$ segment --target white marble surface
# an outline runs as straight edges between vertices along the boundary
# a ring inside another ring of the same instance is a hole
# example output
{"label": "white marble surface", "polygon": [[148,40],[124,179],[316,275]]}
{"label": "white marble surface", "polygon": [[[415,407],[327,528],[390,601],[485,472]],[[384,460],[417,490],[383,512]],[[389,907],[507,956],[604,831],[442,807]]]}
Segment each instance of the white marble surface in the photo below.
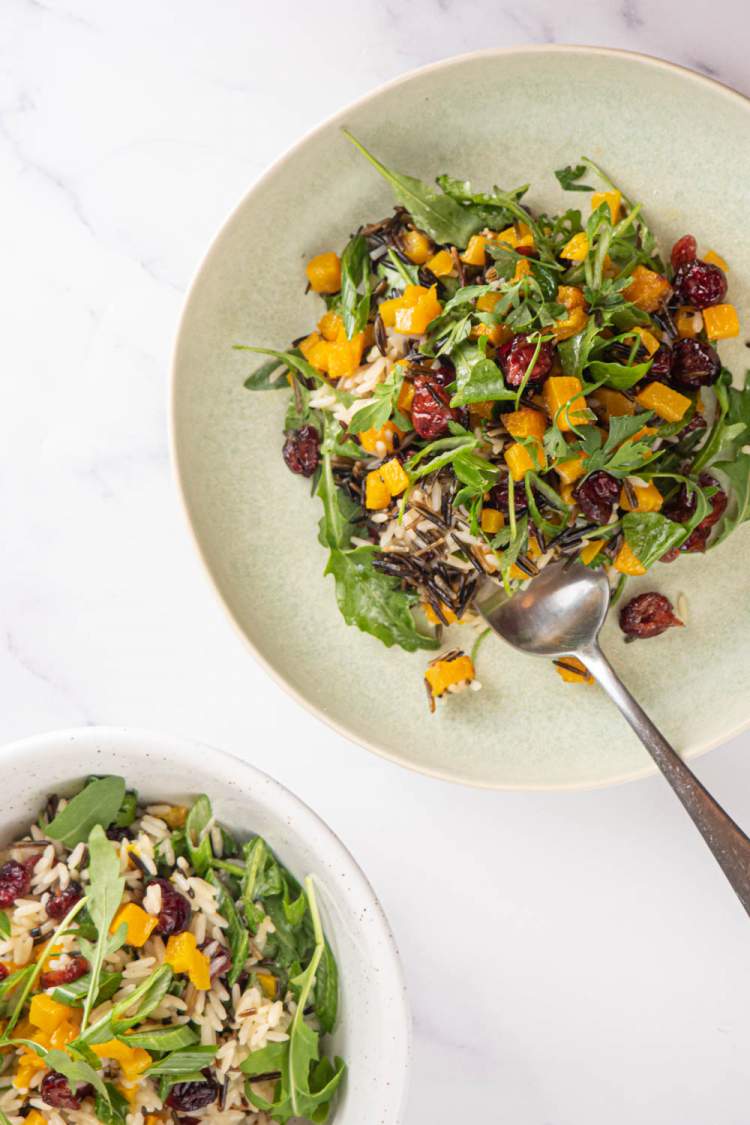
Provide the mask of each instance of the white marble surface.
{"label": "white marble surface", "polygon": [[[383,899],[401,947],[415,1015],[416,1049],[408,1125],[496,1121],[521,1125],[746,1125],[750,1022],[749,925],[685,817],[658,779],[615,790],[573,795],[504,795],[463,790],[403,772],[332,734],[290,701],[253,661],[223,615],[191,549],[170,476],[166,438],[166,376],[177,317],[189,278],[221,220],[262,168],[326,114],[404,70],[451,54],[491,45],[559,41],[600,43],[661,54],[750,91],[746,62],[750,20],[744,0],[678,6],[667,1],[423,0],[413,3],[261,0],[3,0],[0,10],[0,122],[2,367],[0,411],[0,615],[0,740],[49,728],[99,722],[138,725],[195,736],[237,752],[276,775],[320,811],[360,859]],[[750,824],[750,738],[745,737],[700,761],[698,772],[746,825]]]}

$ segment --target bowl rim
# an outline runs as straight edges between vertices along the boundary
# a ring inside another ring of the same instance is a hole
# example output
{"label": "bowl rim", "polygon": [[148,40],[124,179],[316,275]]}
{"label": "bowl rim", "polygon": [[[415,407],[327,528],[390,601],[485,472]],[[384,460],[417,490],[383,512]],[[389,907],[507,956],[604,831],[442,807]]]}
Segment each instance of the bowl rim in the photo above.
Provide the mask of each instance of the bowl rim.
{"label": "bowl rim", "polygon": [[[207,771],[221,762],[227,778],[234,777],[241,771],[244,780],[257,782],[252,788],[261,803],[265,803],[269,793],[273,796],[269,806],[282,824],[292,823],[305,839],[322,838],[322,844],[340,870],[345,870],[349,887],[345,897],[365,906],[355,911],[362,928],[371,932],[381,952],[378,968],[379,988],[389,995],[389,1041],[394,1043],[393,1054],[401,1060],[400,1073],[390,1075],[389,1085],[396,1093],[394,1125],[402,1125],[409,1088],[413,1042],[413,1029],[407,989],[398,948],[389,922],[379,898],[360,865],[333,829],[303,800],[278,780],[239,756],[195,739],[134,727],[94,725],[82,727],[55,729],[18,739],[4,745],[0,752],[5,765],[28,764],[30,755],[48,752],[61,742],[75,743],[83,757],[90,756],[93,764],[103,743],[117,752],[136,757],[151,753],[162,754],[183,764],[186,753],[194,757],[193,767],[208,762]],[[313,850],[321,850],[317,842]]]}
{"label": "bowl rim", "polygon": [[[648,760],[642,768],[625,772],[605,780],[549,783],[514,783],[481,781],[436,767],[409,762],[374,742],[356,734],[294,688],[264,655],[240,626],[221,590],[196,529],[188,499],[177,434],[177,414],[179,353],[184,327],[199,283],[206,266],[213,257],[224,234],[247,204],[255,191],[265,183],[308,142],[332,125],[344,124],[347,115],[383,94],[426,74],[449,69],[478,59],[530,55],[582,55],[624,58],[657,70],[675,72],[682,77],[716,92],[750,110],[750,97],[717,79],[661,57],[627,49],[581,44],[520,44],[511,47],[482,49],[444,57],[431,63],[411,69],[377,86],[317,123],[277,157],[254,179],[219,227],[197,265],[186,289],[173,343],[167,390],[168,438],[172,476],[188,531],[203,569],[230,623],[261,667],[300,706],[343,738],[402,768],[449,783],[502,792],[585,792],[617,786],[651,777],[658,772],[656,765]],[[750,714],[728,732],[703,742],[681,755],[684,760],[691,760],[729,742],[750,727]]]}

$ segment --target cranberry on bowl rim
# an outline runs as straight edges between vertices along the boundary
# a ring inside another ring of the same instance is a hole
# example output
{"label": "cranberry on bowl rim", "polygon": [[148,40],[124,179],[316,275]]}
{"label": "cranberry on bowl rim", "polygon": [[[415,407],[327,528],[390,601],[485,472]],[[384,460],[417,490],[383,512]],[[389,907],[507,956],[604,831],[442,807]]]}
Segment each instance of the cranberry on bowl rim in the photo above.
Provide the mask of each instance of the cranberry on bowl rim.
{"label": "cranberry on bowl rim", "polygon": [[[438,699],[481,686],[476,667],[484,623],[473,607],[474,592],[487,575],[513,593],[555,558],[575,558],[610,575],[614,605],[622,598],[628,580],[685,554],[703,553],[723,540],[740,522],[750,390],[735,390],[717,351],[718,342],[739,335],[738,315],[728,298],[727,263],[687,233],[663,256],[640,203],[631,200],[587,157],[554,172],[562,188],[576,192],[575,204],[559,214],[540,214],[524,201],[528,187],[477,193],[468,182],[442,174],[434,187],[387,167],[349,133],[347,137],[394,189],[394,214],[361,224],[340,253],[325,247],[307,262],[306,283],[326,304],[315,328],[282,352],[243,343],[236,347],[272,357],[244,382],[249,391],[291,388],[282,455],[291,472],[310,478],[324,509],[319,539],[327,549],[339,607],[347,623],[410,652],[445,650],[420,662],[431,712]],[[681,621],[664,595],[652,590],[625,605],[619,617],[626,640],[654,638]],[[474,642],[464,650],[443,634],[457,623],[475,628]],[[567,682],[590,682],[568,662],[556,669]]]}

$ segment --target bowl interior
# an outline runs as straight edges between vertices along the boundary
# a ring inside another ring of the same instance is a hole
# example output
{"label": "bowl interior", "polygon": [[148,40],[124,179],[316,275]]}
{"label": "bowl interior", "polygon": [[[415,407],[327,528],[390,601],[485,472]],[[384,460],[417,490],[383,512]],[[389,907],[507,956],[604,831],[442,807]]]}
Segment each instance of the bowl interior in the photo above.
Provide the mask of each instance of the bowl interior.
{"label": "bowl interior", "polygon": [[119,773],[146,801],[167,798],[177,801],[193,798],[203,791],[210,796],[217,819],[243,839],[257,833],[263,836],[285,865],[300,879],[311,873],[315,876],[324,927],[336,957],[340,973],[340,1018],[331,1039],[331,1050],[348,1061],[347,1077],[337,1105],[336,1125],[359,1125],[363,1119],[385,1125],[399,1125],[409,1058],[409,1019],[397,953],[385,917],[369,884],[343,845],[311,810],[273,779],[237,759],[200,745],[143,732],[89,727],[83,730],[47,734],[4,748],[6,814],[0,830],[4,842],[28,827],[50,793],[70,791],[90,773]]}
{"label": "bowl interior", "polygon": [[[747,320],[750,273],[750,231],[745,217],[750,158],[750,102],[705,79],[656,60],[587,48],[525,49],[480,54],[432,66],[379,91],[317,130],[280,161],[246,197],[220,234],[203,264],[187,303],[176,352],[174,395],[174,444],[180,482],[200,549],[227,609],[263,661],[302,701],[346,734],[396,761],[452,779],[489,786],[532,787],[600,784],[648,772],[645,753],[600,691],[563,684],[548,663],[513,652],[492,638],[485,643],[477,668],[483,692],[452,699],[431,719],[426,712],[422,675],[428,656],[393,650],[345,625],[336,608],[332,580],[322,576],[326,556],[317,541],[318,501],[310,499],[304,482],[288,473],[279,455],[286,396],[278,391],[251,395],[241,384],[255,364],[231,346],[238,341],[280,348],[309,330],[321,311],[317,298],[304,295],[304,261],[316,252],[343,245],[352,229],[389,212],[393,201],[386,186],[339,132],[345,124],[389,165],[430,180],[443,171],[480,185],[532,183],[528,198],[535,208],[588,207],[587,196],[563,194],[552,173],[584,153],[601,163],[630,196],[643,201],[664,247],[687,230],[730,260],[730,296]],[[632,592],[656,587],[672,598],[683,591],[689,604],[689,627],[627,648],[612,621],[602,639],[618,670],[677,747],[692,754],[731,736],[748,721],[750,678],[746,631],[735,607],[749,602],[750,570],[742,564],[747,532],[740,532],[717,552],[662,566],[631,586]],[[742,339],[723,345],[722,355],[735,372],[743,372],[747,354]]]}

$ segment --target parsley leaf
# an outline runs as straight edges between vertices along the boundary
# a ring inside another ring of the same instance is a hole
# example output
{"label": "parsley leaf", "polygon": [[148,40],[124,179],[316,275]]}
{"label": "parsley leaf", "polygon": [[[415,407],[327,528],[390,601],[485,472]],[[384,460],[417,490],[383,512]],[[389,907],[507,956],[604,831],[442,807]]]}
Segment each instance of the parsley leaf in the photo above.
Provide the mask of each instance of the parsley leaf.
{"label": "parsley leaf", "polygon": [[563,189],[568,191],[593,192],[594,188],[578,182],[588,173],[588,167],[582,163],[574,166],[569,165],[561,169],[555,170],[554,174]]}

